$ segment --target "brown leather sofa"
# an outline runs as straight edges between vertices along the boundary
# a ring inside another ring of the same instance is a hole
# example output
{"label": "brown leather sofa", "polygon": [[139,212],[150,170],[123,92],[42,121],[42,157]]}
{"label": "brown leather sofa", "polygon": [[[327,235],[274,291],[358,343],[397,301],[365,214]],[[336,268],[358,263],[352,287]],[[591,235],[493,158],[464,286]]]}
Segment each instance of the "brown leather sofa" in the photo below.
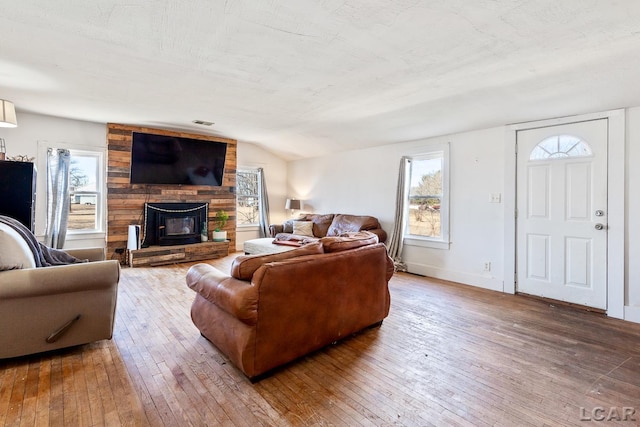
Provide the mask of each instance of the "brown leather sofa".
{"label": "brown leather sofa", "polygon": [[357,233],[344,237],[326,237],[291,251],[277,254],[240,256],[235,259],[230,276],[207,264],[198,264],[191,267],[186,276],[187,285],[197,293],[191,311],[192,320],[202,334],[232,361],[244,374],[253,379],[273,369],[370,326],[378,324],[388,315],[390,300],[388,283],[393,273],[393,264],[383,244],[377,242],[377,237],[370,233]]}
{"label": "brown leather sofa", "polygon": [[377,218],[371,216],[339,214],[302,214],[297,218],[286,221],[282,224],[273,224],[269,226],[271,237],[288,238],[282,236],[282,233],[290,234],[294,234],[294,221],[308,221],[312,222],[313,236],[302,236],[305,237],[314,237],[319,238],[327,236],[338,236],[344,233],[349,232],[367,231],[376,234],[380,242],[384,243],[387,238],[387,234],[382,228]]}

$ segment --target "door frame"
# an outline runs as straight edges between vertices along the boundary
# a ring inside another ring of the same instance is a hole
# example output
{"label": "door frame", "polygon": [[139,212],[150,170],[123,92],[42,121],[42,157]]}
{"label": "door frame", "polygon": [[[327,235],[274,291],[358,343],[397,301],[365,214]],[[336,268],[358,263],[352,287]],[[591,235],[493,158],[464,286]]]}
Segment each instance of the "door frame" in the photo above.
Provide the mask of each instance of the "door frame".
{"label": "door frame", "polygon": [[504,281],[503,292],[515,294],[516,290],[516,200],[517,194],[516,187],[517,171],[516,167],[517,139],[517,131],[604,118],[608,119],[608,151],[607,170],[608,180],[607,184],[608,198],[607,204],[608,220],[607,253],[607,316],[624,319],[625,289],[624,271],[625,193],[626,189],[625,182],[625,109],[618,109],[603,112],[506,125],[504,142],[505,154],[504,215],[505,220],[504,239]]}

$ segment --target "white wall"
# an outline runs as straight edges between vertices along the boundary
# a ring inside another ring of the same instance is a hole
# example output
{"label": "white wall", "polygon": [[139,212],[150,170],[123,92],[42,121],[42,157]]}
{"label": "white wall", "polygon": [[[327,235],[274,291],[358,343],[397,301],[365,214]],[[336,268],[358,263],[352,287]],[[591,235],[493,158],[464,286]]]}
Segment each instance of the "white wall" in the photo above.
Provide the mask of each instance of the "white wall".
{"label": "white wall", "polygon": [[[6,143],[7,156],[25,155],[35,158],[35,162],[38,172],[36,191],[36,234],[40,239],[44,235],[46,220],[46,163],[43,155],[38,153],[38,146],[43,146],[47,144],[64,145],[73,148],[91,147],[93,149],[106,150],[106,128],[105,124],[65,119],[57,117],[26,113],[17,111],[18,127],[14,128],[0,128],[0,137],[4,138]],[[65,244],[65,248],[93,247],[105,247],[105,232],[86,235],[68,235]]]}
{"label": "white wall", "polygon": [[[415,273],[474,285],[496,290],[503,290],[503,272],[504,208],[502,203],[490,203],[491,193],[504,193],[504,132],[501,127],[488,130],[459,134],[446,138],[450,143],[450,249],[435,249],[412,246],[405,246],[403,257],[410,271]],[[485,273],[483,265],[487,262],[491,262],[491,270]]]}
{"label": "white wall", "polygon": [[[237,155],[237,164],[239,169],[246,168],[263,168],[268,193],[270,210],[270,223],[282,223],[285,219],[285,206],[287,183],[287,171],[286,162],[282,159],[274,154],[254,144],[243,142],[238,142]],[[259,231],[257,227],[242,227],[238,226],[236,232],[236,250],[241,251],[244,241],[252,239],[259,238]]]}
{"label": "white wall", "polygon": [[[452,135],[341,153],[328,157],[289,162],[288,179],[292,194],[304,200],[306,210],[318,213],[339,213],[371,215],[377,217],[388,234],[392,232],[399,165],[402,156],[418,154],[428,151],[432,145],[450,142],[450,178],[450,238],[451,244],[449,249],[437,249],[405,246],[403,257],[411,272],[501,290],[503,286],[503,205],[489,202],[491,193],[502,193],[504,185],[504,131],[501,127],[487,130]],[[492,262],[492,271],[487,273],[483,270],[485,261]]]}
{"label": "white wall", "polygon": [[[512,183],[506,181],[505,167],[510,152],[505,145],[506,126],[488,129],[335,154],[331,156],[290,162],[288,166],[288,180],[291,194],[304,199],[307,210],[318,213],[339,213],[368,214],[378,217],[386,231],[390,233],[393,227],[396,186],[400,157],[426,151],[430,145],[449,142],[451,157],[450,193],[451,197],[450,230],[450,249],[436,249],[405,246],[403,256],[411,272],[496,290],[503,290],[505,283],[505,260],[515,257],[511,249],[505,254],[505,205],[488,202],[491,193],[502,193],[502,200],[513,198],[516,194],[505,194],[505,188],[515,188]],[[640,249],[640,169],[634,166],[640,162],[640,107],[627,109],[626,124],[626,167],[625,254],[624,318],[640,323]],[[483,272],[484,262],[491,262],[491,272]]]}

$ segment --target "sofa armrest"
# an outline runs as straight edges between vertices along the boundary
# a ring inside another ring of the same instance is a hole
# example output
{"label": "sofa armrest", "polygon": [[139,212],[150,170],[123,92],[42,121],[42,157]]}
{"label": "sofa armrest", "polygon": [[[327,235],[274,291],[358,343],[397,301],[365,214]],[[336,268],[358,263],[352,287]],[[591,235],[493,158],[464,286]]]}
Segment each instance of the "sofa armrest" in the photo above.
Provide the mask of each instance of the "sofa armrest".
{"label": "sofa armrest", "polygon": [[272,224],[269,226],[270,236],[274,238],[275,238],[278,233],[282,233],[284,229],[284,226],[281,224]]}
{"label": "sofa armrest", "polygon": [[102,248],[87,248],[83,249],[73,249],[65,250],[68,254],[82,260],[87,259],[91,262],[96,261],[101,261],[105,260],[105,250]]}
{"label": "sofa armrest", "polygon": [[379,228],[377,229],[365,230],[368,231],[368,232],[376,234],[378,237],[378,241],[381,243],[385,243],[387,239],[387,235],[386,231],[381,228]]}
{"label": "sofa armrest", "polygon": [[256,323],[257,319],[258,295],[256,287],[250,282],[236,279],[220,271],[209,264],[200,263],[191,267],[187,272],[186,281],[188,286],[208,301],[247,324],[252,325]]}
{"label": "sofa armrest", "polygon": [[27,269],[5,271],[0,273],[0,299],[20,298],[49,295],[116,287],[119,280],[120,268],[119,262],[115,260],[104,261]]}

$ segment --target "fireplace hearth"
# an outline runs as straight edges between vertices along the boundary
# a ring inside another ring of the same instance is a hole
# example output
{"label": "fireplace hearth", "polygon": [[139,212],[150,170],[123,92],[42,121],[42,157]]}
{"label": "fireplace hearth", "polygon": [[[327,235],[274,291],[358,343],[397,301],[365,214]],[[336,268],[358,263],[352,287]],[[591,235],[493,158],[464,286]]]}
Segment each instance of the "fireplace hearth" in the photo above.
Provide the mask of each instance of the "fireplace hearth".
{"label": "fireplace hearth", "polygon": [[143,240],[142,247],[144,248],[155,245],[166,246],[198,243],[202,240],[200,236],[204,224],[208,221],[208,203],[145,203],[144,210]]}

